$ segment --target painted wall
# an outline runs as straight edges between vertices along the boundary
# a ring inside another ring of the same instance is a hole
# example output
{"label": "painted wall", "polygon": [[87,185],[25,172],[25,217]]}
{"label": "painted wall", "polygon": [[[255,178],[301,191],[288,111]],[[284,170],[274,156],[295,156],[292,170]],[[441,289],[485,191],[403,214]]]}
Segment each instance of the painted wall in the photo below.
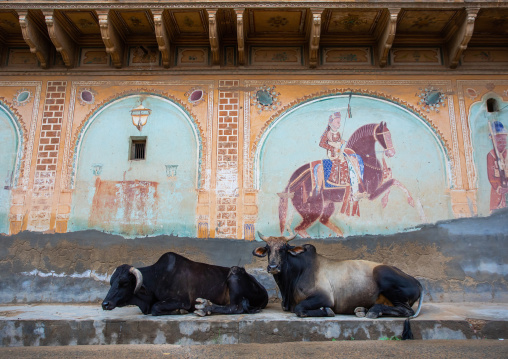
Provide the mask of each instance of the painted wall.
{"label": "painted wall", "polygon": [[[38,76],[32,81],[22,81],[22,77],[10,76],[0,91],[6,114],[10,113],[23,141],[21,147],[13,131],[1,145],[10,147],[2,161],[19,160],[15,171],[16,185],[2,194],[2,233],[12,234],[25,230],[40,232],[67,232],[95,229],[128,237],[168,234],[204,238],[215,237],[254,240],[257,230],[267,234],[281,233],[281,216],[283,234],[297,232],[301,237],[321,238],[371,234],[389,234],[410,231],[416,226],[459,217],[485,216],[491,213],[489,202],[491,187],[486,175],[485,156],[493,147],[483,120],[495,118],[507,128],[508,78],[441,75],[373,78],[366,76],[247,76],[193,75],[168,79],[145,76],[142,81],[127,76],[123,79],[105,75],[93,80],[78,77]],[[332,114],[341,113],[340,136],[346,143],[362,125],[377,124],[376,142],[367,135],[355,143],[371,144],[370,153],[346,153],[345,160],[332,162],[320,142]],[[341,192],[331,187],[320,187],[321,182],[335,165],[343,166],[340,172],[346,179]],[[138,137],[147,139],[147,159],[142,161],[129,160],[130,141]],[[286,188],[293,173],[308,163],[310,179],[303,187]],[[142,103],[150,112],[147,124],[139,129],[132,124],[131,111]],[[315,218],[306,226],[301,224],[307,212],[298,209],[298,199]],[[486,100],[496,99],[498,111],[493,115],[486,112]],[[14,168],[9,161],[3,168]],[[288,199],[287,209],[281,199]]]}
{"label": "painted wall", "polygon": [[[485,159],[492,147],[485,121],[496,119],[507,128],[508,76],[500,75],[495,78],[477,75],[381,76],[212,75],[193,74],[168,78],[101,75],[93,79],[76,76],[40,75],[29,81],[20,76],[5,76],[0,92],[3,107],[0,113],[0,164],[2,182],[14,170],[14,186],[0,189],[0,232],[6,234],[0,247],[0,301],[96,301],[103,295],[110,272],[120,263],[149,264],[170,249],[196,260],[225,265],[243,264],[276,295],[274,283],[264,271],[265,263],[251,257],[257,230],[268,236],[280,234],[281,199],[288,199],[283,234],[299,233],[299,241],[317,244],[319,252],[336,259],[369,259],[393,264],[423,279],[431,301],[506,300],[506,211],[490,209],[491,186],[487,178]],[[366,190],[362,192],[350,178],[361,176],[360,162],[337,161],[347,179],[342,190],[324,187],[325,166],[333,165],[320,143],[333,113],[341,112],[340,136],[346,141],[358,138],[357,143],[370,144],[372,151],[363,157]],[[146,136],[146,160],[129,160],[130,140]],[[303,217],[293,202],[297,197],[319,217],[302,231],[298,229]],[[132,124],[131,111],[141,104],[151,112],[141,131]],[[311,181],[285,192],[293,172],[304,167]],[[323,220],[319,200],[326,197],[334,207],[328,221]],[[493,98],[497,100],[498,110],[494,115],[486,110],[486,100]],[[360,136],[353,133],[369,124],[375,124]],[[344,201],[345,188],[357,196]]]}
{"label": "painted wall", "polygon": [[[490,92],[482,97],[482,101],[480,101],[471,106],[469,118],[470,118],[472,129],[472,139],[474,151],[475,168],[477,169],[477,178],[478,198],[477,202],[478,210],[478,214],[484,216],[489,215],[497,206],[491,203],[491,193],[493,189],[488,177],[488,171],[487,158],[489,154],[494,148],[494,144],[489,128],[493,123],[497,121],[503,124],[504,128],[508,130],[508,114],[506,106],[508,106],[508,101],[503,101],[503,98],[494,92]],[[501,111],[489,112],[486,103],[487,99],[495,99],[497,108]]]}
{"label": "painted wall", "polygon": [[[320,139],[327,127],[330,115],[340,111],[342,117],[341,134],[345,141],[357,130],[366,124],[385,122],[388,126],[396,153],[393,157],[385,158],[388,167],[392,169],[392,177],[404,184],[414,202],[410,205],[405,191],[396,186],[388,189],[375,199],[364,198],[359,201],[359,216],[349,216],[340,212],[344,201],[337,201],[335,213],[332,219],[346,235],[397,233],[409,229],[421,223],[430,223],[453,217],[449,199],[449,159],[441,139],[422,118],[401,106],[381,98],[359,95],[352,96],[350,103],[352,116],[348,119],[347,110],[349,96],[346,94],[338,96],[329,96],[308,102],[291,109],[277,120],[262,141],[259,153],[259,216],[257,227],[264,233],[278,232],[279,200],[277,193],[284,192],[292,173],[301,166],[312,161],[328,158],[326,150],[319,146]],[[333,236],[334,232],[316,220],[307,232],[314,238]],[[295,228],[302,220],[302,214],[290,208],[289,220],[293,219],[290,228]],[[376,140],[375,151],[369,155],[378,157],[377,166],[382,166],[383,148]],[[309,196],[318,196],[333,189],[317,190],[315,185]],[[363,142],[375,141],[371,132],[364,134]],[[385,208],[381,203],[381,198],[388,194],[389,198]]]}
{"label": "painted wall", "polygon": [[[195,211],[196,210],[200,144],[192,121],[184,111],[172,102],[159,97],[146,95],[125,97],[105,106],[90,118],[80,133],[81,139],[77,145],[78,156],[74,166],[76,170],[69,227],[69,231],[96,229],[114,233],[121,233],[127,236],[140,235],[154,235],[166,233],[176,233],[183,236],[196,236]],[[130,110],[138,106],[141,98],[144,106],[151,109],[149,121],[140,131],[132,125]],[[145,160],[130,160],[131,138],[143,137],[146,141]],[[176,166],[176,173],[170,173],[166,166]]]}
{"label": "painted wall", "polygon": [[9,229],[9,215],[11,203],[11,189],[15,187],[16,173],[16,164],[20,135],[14,126],[12,118],[5,109],[0,104],[0,153],[2,154],[0,157],[0,227],[0,233],[8,233]]}

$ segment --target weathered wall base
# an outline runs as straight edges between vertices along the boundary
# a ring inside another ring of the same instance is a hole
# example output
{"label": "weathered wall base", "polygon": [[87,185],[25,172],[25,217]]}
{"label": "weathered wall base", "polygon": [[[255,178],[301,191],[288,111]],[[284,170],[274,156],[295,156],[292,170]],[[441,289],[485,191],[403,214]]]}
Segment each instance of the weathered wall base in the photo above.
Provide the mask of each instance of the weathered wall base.
{"label": "weathered wall base", "polygon": [[[99,305],[47,305],[25,306],[16,305],[0,306],[0,346],[47,346],[129,344],[176,344],[181,345],[204,344],[271,343],[307,341],[358,340],[383,340],[400,338],[403,328],[404,318],[389,318],[373,319],[357,318],[351,315],[339,315],[333,318],[297,318],[294,314],[281,311],[278,304],[272,303],[260,313],[248,315],[216,315],[202,318],[193,314],[159,317],[142,315],[136,307],[118,308],[111,312],[103,312]],[[433,340],[438,339],[508,339],[508,306],[499,304],[481,305],[465,304],[454,313],[455,306],[447,304],[426,304],[418,318],[411,320],[411,326],[415,339]]]}
{"label": "weathered wall base", "polygon": [[[274,281],[266,272],[266,259],[252,257],[252,250],[264,242],[259,242],[219,239],[182,238],[170,236],[147,237],[133,240],[95,231],[58,234],[46,234],[23,232],[16,235],[1,237],[2,245],[0,249],[0,303],[67,302],[97,302],[103,299],[109,288],[109,277],[117,266],[126,263],[140,266],[152,264],[165,252],[174,251],[191,259],[224,266],[243,265],[265,285],[274,301],[277,296],[277,289]],[[426,292],[426,302],[508,302],[508,217],[508,209],[484,218],[460,219],[422,227],[409,232],[386,236],[357,236],[344,239],[308,240],[304,243],[314,243],[319,253],[334,259],[366,259],[394,265],[421,280]],[[295,244],[305,241],[294,240]]]}

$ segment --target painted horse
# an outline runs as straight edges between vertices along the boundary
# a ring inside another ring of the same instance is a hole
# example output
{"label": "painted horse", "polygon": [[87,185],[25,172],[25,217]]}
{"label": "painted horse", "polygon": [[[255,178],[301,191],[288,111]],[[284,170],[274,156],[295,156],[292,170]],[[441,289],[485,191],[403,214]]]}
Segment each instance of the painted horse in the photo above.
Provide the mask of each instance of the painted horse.
{"label": "painted horse", "polygon": [[376,156],[375,143],[379,143],[383,149],[383,153],[388,157],[393,157],[395,153],[390,132],[385,121],[366,125],[359,128],[352,134],[345,147],[344,154],[349,165],[340,170],[351,171],[351,177],[356,179],[356,189],[349,183],[342,185],[335,183],[331,184],[327,179],[331,165],[331,160],[327,159],[311,162],[299,167],[291,176],[285,191],[279,194],[279,218],[281,234],[284,233],[288,208],[288,200],[291,199],[293,206],[302,217],[301,223],[295,227],[295,232],[302,237],[310,237],[306,231],[312,224],[318,220],[339,236],[343,235],[343,231],[329,220],[335,211],[335,203],[342,203],[341,213],[351,215],[359,215],[358,201],[363,197],[373,201],[385,193],[381,201],[383,208],[387,206],[391,186],[397,186],[405,192],[409,204],[414,207],[414,200],[405,186],[397,180],[392,177],[391,169],[387,167],[385,160],[380,161]]}

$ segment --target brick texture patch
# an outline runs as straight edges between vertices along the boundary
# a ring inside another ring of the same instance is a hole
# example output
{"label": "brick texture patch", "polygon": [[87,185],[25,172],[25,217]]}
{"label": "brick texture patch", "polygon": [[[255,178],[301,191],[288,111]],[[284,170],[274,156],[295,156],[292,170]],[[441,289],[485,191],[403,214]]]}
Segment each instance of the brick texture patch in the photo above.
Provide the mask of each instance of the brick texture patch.
{"label": "brick texture patch", "polygon": [[63,118],[67,81],[49,81],[47,85],[38,149],[37,162],[33,188],[32,201],[32,206],[27,229],[37,231],[50,230],[51,205],[54,192],[60,142],[61,129]]}
{"label": "brick texture patch", "polygon": [[219,88],[227,88],[219,92],[218,118],[217,167],[217,229],[216,237],[223,237],[236,238],[237,234],[237,226],[236,209],[238,194],[238,130],[239,108],[239,92],[235,90],[228,90],[227,87],[239,86],[239,80],[220,81]]}

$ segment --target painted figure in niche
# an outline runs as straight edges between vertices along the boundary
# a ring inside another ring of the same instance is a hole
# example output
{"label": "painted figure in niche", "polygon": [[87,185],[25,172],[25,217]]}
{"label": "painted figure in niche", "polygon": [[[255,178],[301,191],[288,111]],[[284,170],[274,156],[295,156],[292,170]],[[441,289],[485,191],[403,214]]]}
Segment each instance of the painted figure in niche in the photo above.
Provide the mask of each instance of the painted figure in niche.
{"label": "painted figure in niche", "polygon": [[493,149],[487,154],[487,172],[489,181],[491,185],[490,208],[491,211],[506,207],[508,188],[508,179],[507,175],[508,163],[508,149],[506,148],[508,132],[500,121],[495,121],[489,124],[489,130],[493,145]]}
{"label": "painted figure in niche", "polygon": [[390,132],[386,122],[373,123],[362,126],[355,131],[344,145],[344,141],[338,132],[340,125],[340,113],[336,112],[329,118],[329,126],[321,138],[320,146],[328,150],[329,158],[315,161],[306,164],[297,169],[291,176],[288,184],[283,192],[279,194],[279,216],[280,228],[282,235],[286,228],[286,219],[288,211],[288,202],[290,198],[293,206],[302,217],[302,221],[295,228],[295,232],[303,237],[309,237],[306,230],[317,221],[326,226],[339,236],[343,235],[341,228],[331,222],[330,218],[335,211],[335,203],[342,203],[339,213],[350,216],[360,216],[359,200],[363,198],[374,200],[384,194],[381,201],[383,208],[387,205],[391,186],[397,186],[405,192],[409,204],[414,207],[414,200],[405,186],[396,179],[392,178],[392,173],[385,160],[377,158],[375,149],[376,141],[383,149],[383,154],[392,158],[395,154]]}

